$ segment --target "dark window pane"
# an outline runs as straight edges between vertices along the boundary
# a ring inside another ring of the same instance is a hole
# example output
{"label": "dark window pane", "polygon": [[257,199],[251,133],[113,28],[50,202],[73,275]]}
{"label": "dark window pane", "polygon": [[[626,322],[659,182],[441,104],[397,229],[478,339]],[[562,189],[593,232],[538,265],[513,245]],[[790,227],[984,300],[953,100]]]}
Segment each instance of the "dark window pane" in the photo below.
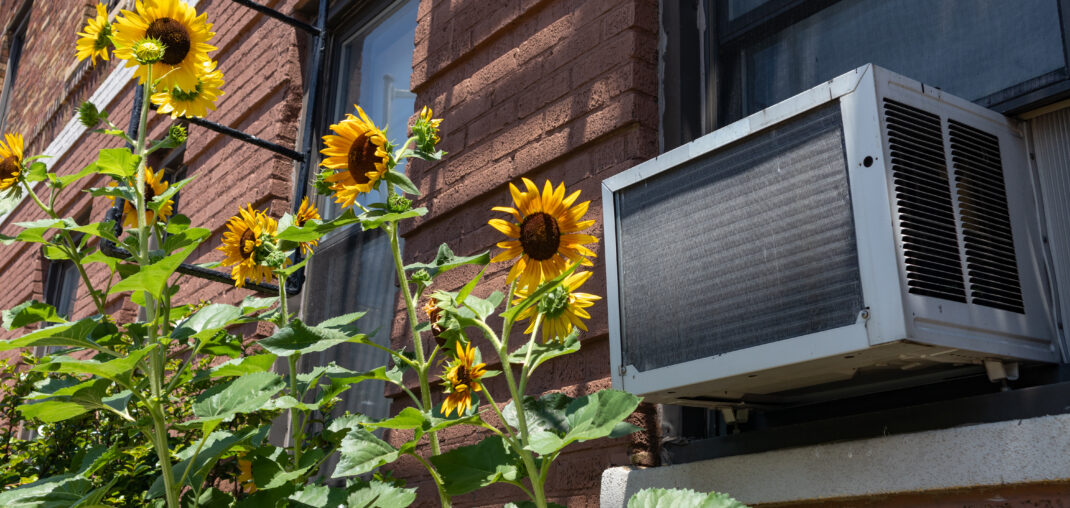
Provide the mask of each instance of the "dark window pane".
{"label": "dark window pane", "polygon": [[1011,2],[1000,0],[848,0],[839,2],[744,49],[744,115],[755,112],[863,64],[873,63],[962,97],[976,101],[1031,80],[1054,81],[1065,78],[1065,59],[1057,0],[1018,0]]}

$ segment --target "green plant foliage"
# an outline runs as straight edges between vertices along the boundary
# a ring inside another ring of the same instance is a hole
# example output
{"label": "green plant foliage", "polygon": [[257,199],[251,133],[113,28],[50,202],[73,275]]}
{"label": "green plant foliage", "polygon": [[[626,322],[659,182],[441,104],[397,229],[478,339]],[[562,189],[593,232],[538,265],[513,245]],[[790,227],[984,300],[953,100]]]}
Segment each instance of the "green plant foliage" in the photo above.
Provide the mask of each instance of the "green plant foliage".
{"label": "green plant foliage", "polygon": [[440,455],[430,457],[431,461],[442,475],[446,490],[451,495],[464,494],[500,481],[515,482],[521,479],[524,473],[520,463],[520,458],[499,436],[489,436],[476,445],[460,447]]}
{"label": "green plant foliage", "polygon": [[748,508],[748,507],[727,495],[722,493],[702,493],[687,489],[642,489],[628,500],[628,508]]}

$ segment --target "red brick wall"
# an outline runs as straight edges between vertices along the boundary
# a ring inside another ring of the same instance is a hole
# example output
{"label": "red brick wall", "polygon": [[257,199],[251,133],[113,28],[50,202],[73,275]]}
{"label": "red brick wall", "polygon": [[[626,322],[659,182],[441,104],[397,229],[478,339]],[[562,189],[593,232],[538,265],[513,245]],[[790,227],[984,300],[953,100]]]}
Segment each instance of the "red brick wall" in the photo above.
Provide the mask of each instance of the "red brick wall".
{"label": "red brick wall", "polygon": [[[429,208],[429,214],[405,231],[406,262],[431,259],[439,244],[446,242],[458,253],[469,254],[491,249],[505,237],[487,225],[493,206],[510,206],[507,184],[528,176],[540,185],[547,179],[582,191],[580,200],[593,200],[587,217],[598,221],[591,233],[601,238],[600,180],[657,154],[657,2],[652,0],[564,0],[483,2],[476,0],[445,2],[422,1],[420,5],[411,85],[419,105],[428,104],[444,119],[442,149],[450,153],[440,164],[413,163],[410,175],[424,194],[417,204]],[[560,391],[574,397],[610,386],[606,312],[604,301],[593,307],[589,333],[583,334],[581,352],[550,362],[535,373],[529,393]],[[574,445],[557,462],[547,485],[552,501],[569,506],[597,506],[601,472],[607,467],[628,464],[634,447],[628,438]],[[457,506],[488,506],[525,498],[517,488],[503,486],[456,498]],[[421,502],[434,505],[438,500],[419,463],[405,459],[395,469],[420,488]],[[508,263],[496,263],[489,268],[480,289],[481,295],[504,289]],[[453,428],[443,436],[444,449],[474,443],[482,434],[470,428]],[[584,285],[584,291],[605,295],[603,245],[598,245],[593,277]],[[457,269],[436,282],[435,288],[457,290],[475,271]],[[395,346],[410,340],[403,316],[399,315],[394,328]],[[492,380],[488,387],[500,402],[508,399],[501,376]],[[395,411],[406,404],[399,396]],[[646,442],[646,434],[632,439]],[[406,436],[393,435],[395,443]]]}

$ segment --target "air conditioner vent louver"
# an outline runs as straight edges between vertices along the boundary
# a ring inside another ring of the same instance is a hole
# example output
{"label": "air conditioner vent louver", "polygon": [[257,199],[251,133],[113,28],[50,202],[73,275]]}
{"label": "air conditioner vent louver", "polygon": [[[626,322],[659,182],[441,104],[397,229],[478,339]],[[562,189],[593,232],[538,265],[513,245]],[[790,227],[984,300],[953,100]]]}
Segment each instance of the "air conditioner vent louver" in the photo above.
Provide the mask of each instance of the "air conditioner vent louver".
{"label": "air conditioner vent louver", "polygon": [[966,298],[961,259],[958,245],[953,204],[948,178],[939,116],[885,98],[884,104],[899,225],[901,229],[907,278],[910,293],[941,298],[966,303]]}
{"label": "air conditioner vent louver", "polygon": [[1013,241],[998,138],[990,134],[949,119],[952,164],[961,218],[971,302],[977,304],[1020,313],[1025,313]]}

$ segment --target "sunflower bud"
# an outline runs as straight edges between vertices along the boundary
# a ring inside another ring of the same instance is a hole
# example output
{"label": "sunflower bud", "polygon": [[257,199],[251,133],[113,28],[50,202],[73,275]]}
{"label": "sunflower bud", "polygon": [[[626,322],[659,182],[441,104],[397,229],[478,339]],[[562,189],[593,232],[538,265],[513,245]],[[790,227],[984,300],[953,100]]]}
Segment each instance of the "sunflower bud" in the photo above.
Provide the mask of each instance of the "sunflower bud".
{"label": "sunflower bud", "polygon": [[316,174],[314,185],[314,187],[319,195],[330,195],[334,192],[330,189],[331,185],[326,179],[335,173],[333,170],[324,168]]}
{"label": "sunflower bud", "polygon": [[424,286],[426,286],[430,284],[432,280],[430,273],[424,269],[420,269],[413,273],[411,280],[414,283]]}
{"label": "sunflower bud", "polygon": [[185,128],[180,125],[173,125],[169,127],[168,134],[168,138],[169,144],[173,144],[175,146],[179,146],[186,142],[188,134]]}
{"label": "sunflower bud", "polygon": [[165,55],[166,47],[161,41],[151,38],[145,38],[135,44],[133,52],[136,60],[143,65],[150,65],[161,61]]}
{"label": "sunflower bud", "polygon": [[388,197],[387,204],[391,212],[398,213],[408,211],[411,207],[412,201],[398,194],[393,193]]}
{"label": "sunflower bud", "polygon": [[553,318],[559,316],[568,306],[570,294],[568,288],[562,285],[557,287],[547,294],[538,304],[538,312],[548,318]]}
{"label": "sunflower bud", "polygon": [[[273,268],[280,268],[284,267],[288,260],[288,257],[284,251],[278,250],[272,250],[266,257],[263,262],[266,265]],[[266,245],[271,242],[265,242]]]}
{"label": "sunflower bud", "polygon": [[101,113],[95,105],[89,101],[85,101],[78,107],[78,117],[80,122],[87,128],[93,128],[101,122],[102,118]]}
{"label": "sunflower bud", "polygon": [[412,127],[413,134],[416,138],[417,151],[427,154],[432,154],[436,151],[435,147],[440,140],[439,129],[442,119],[434,119],[432,110],[426,106],[421,109],[420,116]]}

